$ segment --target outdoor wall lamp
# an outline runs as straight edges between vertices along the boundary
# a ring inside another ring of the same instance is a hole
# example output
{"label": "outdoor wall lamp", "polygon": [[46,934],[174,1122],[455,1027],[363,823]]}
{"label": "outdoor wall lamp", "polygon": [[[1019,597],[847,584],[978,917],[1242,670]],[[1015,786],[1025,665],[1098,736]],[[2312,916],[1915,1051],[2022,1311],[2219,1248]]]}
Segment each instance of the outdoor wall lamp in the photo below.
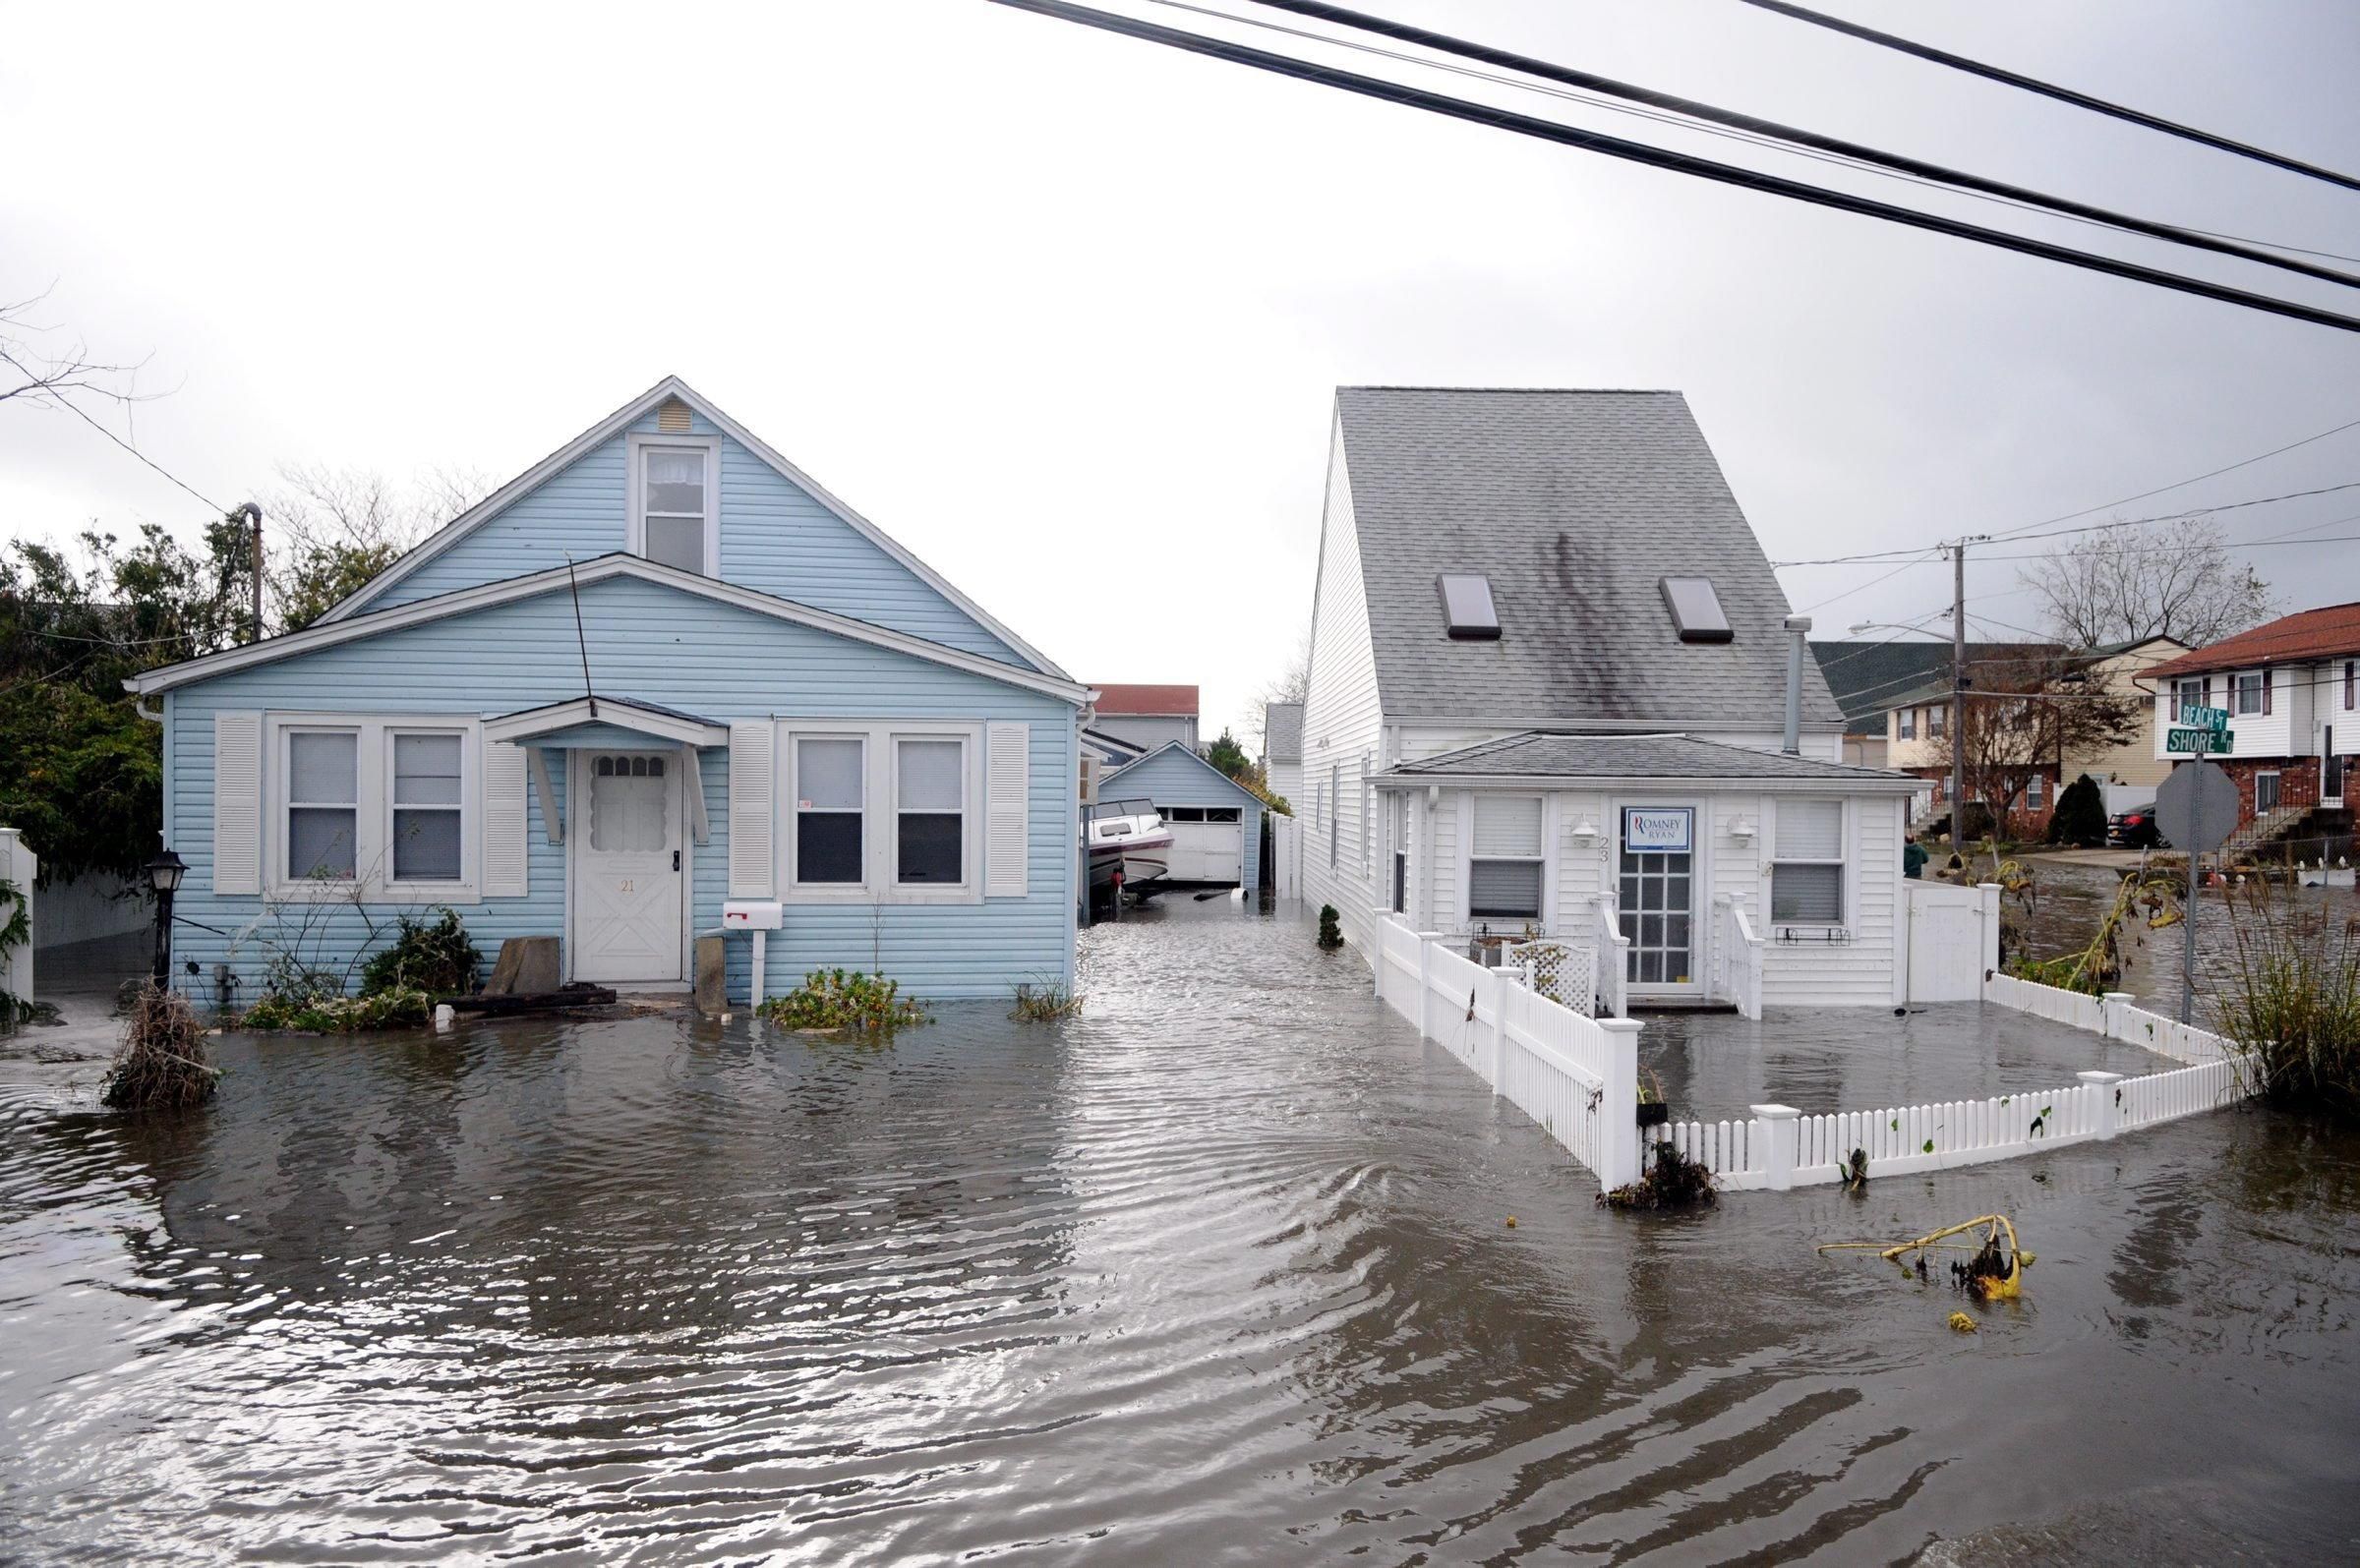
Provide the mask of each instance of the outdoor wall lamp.
{"label": "outdoor wall lamp", "polygon": [[185,875],[186,864],[173,849],[166,847],[147,865],[146,870],[156,897],[157,920],[153,961],[153,982],[160,989],[169,986],[172,911],[173,898]]}
{"label": "outdoor wall lamp", "polygon": [[1731,837],[1740,842],[1750,842],[1755,838],[1757,831],[1756,824],[1750,819],[1741,818],[1733,822],[1729,830]]}
{"label": "outdoor wall lamp", "polygon": [[1596,840],[1600,834],[1599,825],[1594,821],[1586,818],[1579,821],[1570,831],[1571,837],[1586,845]]}

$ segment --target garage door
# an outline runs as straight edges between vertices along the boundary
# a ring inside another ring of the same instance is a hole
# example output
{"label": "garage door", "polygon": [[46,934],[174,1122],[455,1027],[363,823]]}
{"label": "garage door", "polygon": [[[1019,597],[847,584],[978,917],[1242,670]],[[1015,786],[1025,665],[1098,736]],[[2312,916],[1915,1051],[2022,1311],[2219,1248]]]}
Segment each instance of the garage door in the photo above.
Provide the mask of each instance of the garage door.
{"label": "garage door", "polygon": [[1169,856],[1170,881],[1237,884],[1242,878],[1242,812],[1236,807],[1158,807],[1174,837]]}

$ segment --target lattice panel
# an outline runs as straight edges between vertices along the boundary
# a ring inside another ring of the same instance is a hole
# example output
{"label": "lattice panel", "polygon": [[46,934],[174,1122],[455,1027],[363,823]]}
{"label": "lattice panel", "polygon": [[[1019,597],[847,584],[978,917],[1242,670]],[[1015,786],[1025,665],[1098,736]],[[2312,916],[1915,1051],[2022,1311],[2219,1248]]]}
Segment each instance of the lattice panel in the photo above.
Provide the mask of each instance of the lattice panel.
{"label": "lattice panel", "polygon": [[1551,940],[1543,940],[1509,945],[1504,950],[1504,963],[1520,969],[1529,964],[1533,991],[1588,1017],[1596,1015],[1596,951]]}

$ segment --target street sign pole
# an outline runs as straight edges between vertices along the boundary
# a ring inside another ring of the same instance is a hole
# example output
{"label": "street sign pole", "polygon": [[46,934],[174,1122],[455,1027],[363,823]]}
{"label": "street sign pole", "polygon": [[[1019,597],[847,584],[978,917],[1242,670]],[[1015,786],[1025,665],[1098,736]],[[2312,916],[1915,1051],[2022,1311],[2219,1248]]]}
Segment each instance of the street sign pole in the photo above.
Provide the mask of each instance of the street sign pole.
{"label": "street sign pole", "polygon": [[[2203,790],[2201,786],[2191,791],[2191,830],[2188,859],[2188,883],[2183,911],[2183,984],[2178,1020],[2185,1026],[2192,1021],[2196,943],[2196,923],[2200,899],[2199,851],[2193,846],[2202,842]],[[2208,766],[2201,751],[2190,765],[2200,773]]]}
{"label": "street sign pole", "polygon": [[2188,886],[2183,905],[2183,988],[2180,1015],[2181,1022],[2192,1021],[2196,952],[2196,934],[2202,855],[2226,841],[2240,814],[2238,790],[2225,774],[2206,760],[2206,752],[2226,748],[2210,743],[2211,728],[2199,715],[2183,712],[2183,716],[2204,725],[2197,732],[2209,741],[2184,767],[2176,767],[2156,790],[2157,826],[2163,838],[2188,855]]}

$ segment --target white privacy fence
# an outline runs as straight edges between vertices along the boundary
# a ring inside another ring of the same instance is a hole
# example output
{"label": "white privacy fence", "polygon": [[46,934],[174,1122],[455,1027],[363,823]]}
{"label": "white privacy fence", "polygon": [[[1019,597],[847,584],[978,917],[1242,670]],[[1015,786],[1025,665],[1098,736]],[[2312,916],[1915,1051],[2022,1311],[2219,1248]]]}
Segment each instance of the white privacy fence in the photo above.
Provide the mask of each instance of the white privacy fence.
{"label": "white privacy fence", "polygon": [[1636,1121],[1638,1022],[1623,1018],[1590,1018],[1528,989],[1517,970],[1487,968],[1449,950],[1440,935],[1414,932],[1393,915],[1377,917],[1376,987],[1379,997],[1522,1111],[1610,1188],[1635,1180],[1640,1170]]}
{"label": "white privacy fence", "polygon": [[1778,1189],[1842,1180],[1854,1151],[1863,1152],[1870,1176],[1907,1175],[2003,1159],[2092,1139],[2233,1104],[2253,1091],[2233,1047],[2221,1037],[2139,1009],[2127,993],[2093,997],[1993,974],[1985,982],[1985,1001],[2138,1045],[2188,1066],[2131,1078],[2108,1072],[2079,1072],[2075,1084],[2035,1092],[1860,1112],[1809,1116],[1781,1105],[1753,1105],[1751,1118],[1712,1123],[1680,1123],[1669,1129],[1675,1148],[1707,1166],[1726,1189]]}
{"label": "white privacy fence", "polygon": [[29,1004],[34,997],[32,908],[33,887],[38,871],[37,856],[23,842],[20,830],[0,828],[0,882],[11,889],[8,897],[0,897],[0,932],[10,926],[21,902],[27,920],[23,941],[12,944],[0,942],[0,992]]}

